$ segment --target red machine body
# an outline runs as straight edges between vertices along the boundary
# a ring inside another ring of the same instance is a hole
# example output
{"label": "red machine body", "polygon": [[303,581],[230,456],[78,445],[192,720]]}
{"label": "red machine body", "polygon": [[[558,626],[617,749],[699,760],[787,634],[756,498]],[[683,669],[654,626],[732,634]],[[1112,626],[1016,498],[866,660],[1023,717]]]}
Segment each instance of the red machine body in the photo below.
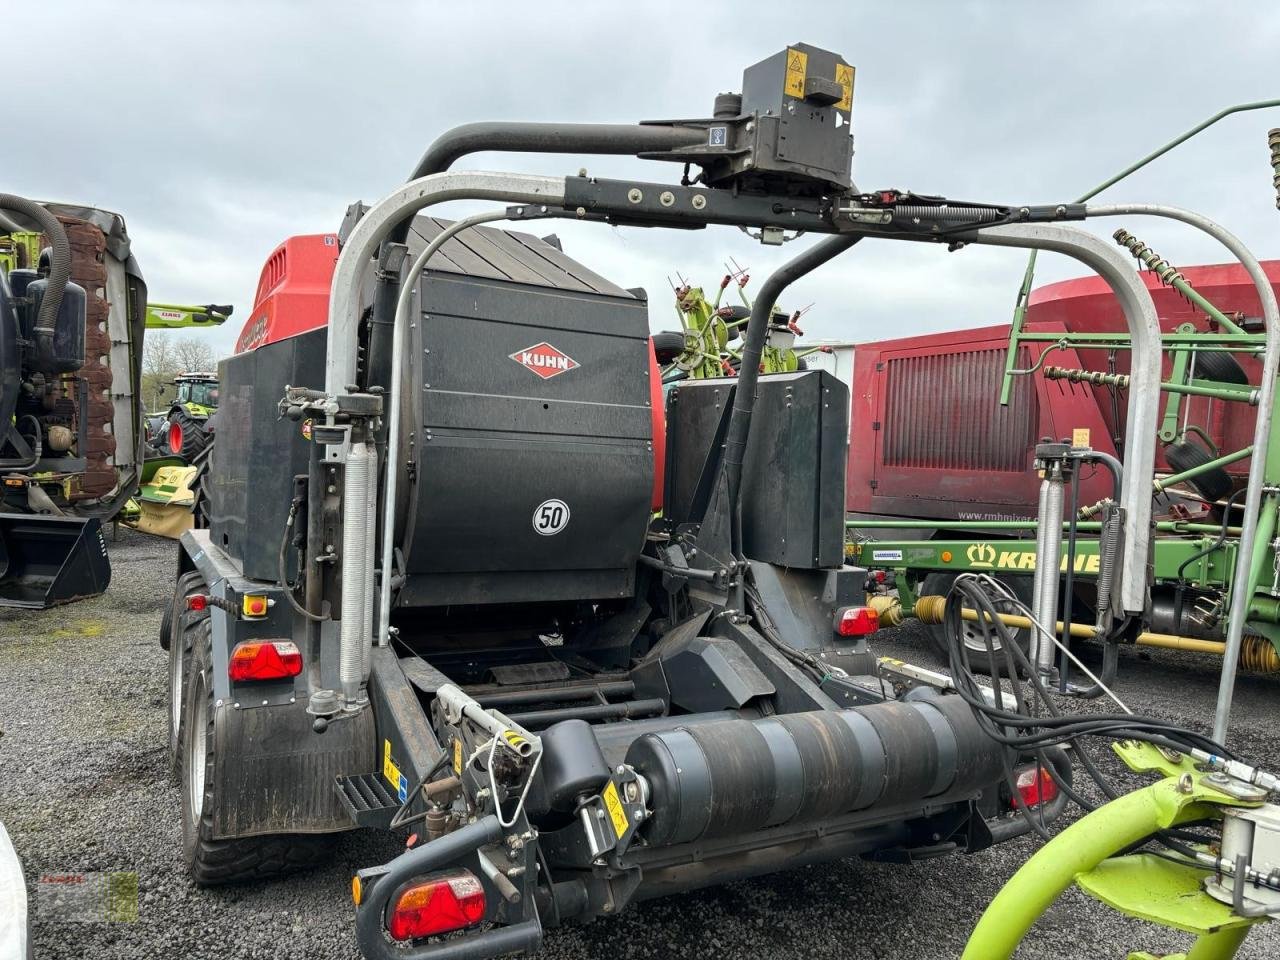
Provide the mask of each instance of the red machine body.
{"label": "red machine body", "polygon": [[268,258],[261,272],[253,308],[237,341],[236,352],[240,353],[326,325],[332,276],[340,250],[337,234],[291,236],[278,246]]}
{"label": "red machine body", "polygon": [[[278,246],[267,259],[260,275],[253,308],[237,341],[236,353],[241,353],[327,325],[329,300],[333,273],[340,250],[337,234],[291,236]],[[655,468],[652,501],[654,510],[661,510],[665,459],[665,415],[660,373],[650,340],[650,397]]]}
{"label": "red machine body", "polygon": [[[964,520],[1016,519],[1035,515],[1039,480],[1031,469],[1034,446],[1041,437],[1070,438],[1076,429],[1087,429],[1092,447],[1114,454],[1124,444],[1126,392],[1044,378],[1041,372],[1015,378],[1010,405],[1002,408],[998,402],[1010,327],[1002,325],[857,345],[855,352],[846,509],[850,514]],[[1026,332],[1125,333],[1124,314],[1107,284],[1097,276],[1050,284],[1032,293],[1024,325]],[[1252,282],[1238,263],[1186,268],[1186,280],[1223,312],[1258,319],[1262,311]],[[1183,408],[1191,422],[1205,428],[1224,453],[1252,442],[1253,409],[1204,398],[1186,397]],[[1045,365],[1125,374],[1129,368],[1128,351],[1116,351],[1113,362],[1105,349],[1057,350],[1052,343],[1031,343],[1022,348],[1017,367],[1032,368],[1046,351]],[[1163,332],[1172,332],[1186,322],[1199,331],[1211,331],[1208,319],[1150,272],[1139,273],[1152,294]],[[1109,479],[1100,472],[1082,485],[1082,498],[1089,503],[1109,493]],[[1235,354],[1251,383],[1258,383],[1261,367],[1259,359]],[[1263,263],[1272,285],[1280,291],[1280,260]],[[1235,477],[1245,477],[1250,463],[1246,458],[1227,469]],[[1157,469],[1167,466],[1158,451]],[[1166,356],[1165,377],[1172,364]]]}

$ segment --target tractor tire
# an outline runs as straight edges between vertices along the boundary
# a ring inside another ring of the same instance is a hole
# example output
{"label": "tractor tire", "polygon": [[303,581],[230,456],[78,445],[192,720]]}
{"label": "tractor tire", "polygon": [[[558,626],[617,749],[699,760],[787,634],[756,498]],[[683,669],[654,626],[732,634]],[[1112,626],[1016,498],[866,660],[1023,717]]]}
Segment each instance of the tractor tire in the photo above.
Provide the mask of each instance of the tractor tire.
{"label": "tractor tire", "polygon": [[[1208,463],[1215,458],[1204,447],[1193,441],[1183,440],[1166,446],[1164,450],[1166,461],[1176,474]],[[1209,502],[1216,502],[1230,495],[1234,484],[1229,474],[1223,468],[1214,468],[1186,481]]]}
{"label": "tractor tire", "polygon": [[[998,639],[992,644],[997,659],[994,663],[975,624],[964,622],[965,644],[968,649],[970,665],[976,671],[990,675],[998,668],[1001,675],[1007,675],[1008,669]],[[1018,599],[1030,607],[1033,599],[1033,578],[1029,576],[1005,576],[997,578],[1011,590]],[[937,572],[927,575],[920,589],[920,595],[946,595],[955,579],[953,574]],[[944,624],[929,624],[927,628],[930,643],[949,667],[949,649]],[[1023,652],[1029,652],[1032,638],[1030,629],[1014,630],[1014,637]],[[1011,603],[996,604],[997,612],[1020,613]]]}
{"label": "tractor tire", "polygon": [[1195,378],[1219,383],[1248,385],[1248,377],[1236,358],[1231,353],[1216,351],[1206,351],[1195,354]]}
{"label": "tractor tire", "polygon": [[205,584],[199,573],[191,571],[178,578],[174,594],[162,620],[160,641],[162,648],[168,651],[170,692],[169,727],[169,772],[175,782],[179,779],[183,726],[183,691],[193,643],[203,627],[201,622],[207,619],[208,613],[186,610],[187,597],[203,591]]}
{"label": "tractor tire", "polygon": [[210,619],[202,619],[191,657],[185,687],[184,732],[182,754],[182,829],[184,854],[189,874],[197,885],[204,887],[261,880],[319,866],[328,859],[333,843],[332,835],[281,834],[227,839],[213,839],[213,810],[228,799],[215,793],[217,757],[210,640]]}
{"label": "tractor tire", "polygon": [[191,460],[190,464],[197,468],[196,477],[189,483],[194,496],[193,508],[193,529],[209,529],[211,520],[209,491],[210,487],[210,468],[215,439],[213,434],[209,433],[208,442],[204,449]]}
{"label": "tractor tire", "polygon": [[[166,434],[166,444],[172,453],[181,456],[190,463],[209,443],[209,435],[205,423],[190,416],[181,407],[172,411],[169,417],[169,428]],[[175,426],[180,432],[180,442],[175,446],[174,442]]]}
{"label": "tractor tire", "polygon": [[685,339],[683,333],[676,331],[664,331],[652,335],[653,347],[658,364],[664,366],[674,361],[685,350]]}

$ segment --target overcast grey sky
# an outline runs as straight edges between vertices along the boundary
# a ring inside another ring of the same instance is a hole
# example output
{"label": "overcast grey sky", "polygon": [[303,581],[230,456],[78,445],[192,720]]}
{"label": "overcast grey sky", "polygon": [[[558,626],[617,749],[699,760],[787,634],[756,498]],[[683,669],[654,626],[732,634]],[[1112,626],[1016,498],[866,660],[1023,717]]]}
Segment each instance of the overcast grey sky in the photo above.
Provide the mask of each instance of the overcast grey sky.
{"label": "overcast grey sky", "polygon": [[[4,34],[31,41],[5,44],[5,145],[0,163],[0,191],[108,207],[125,215],[153,300],[235,303],[236,315],[216,343],[227,352],[248,313],[261,264],[287,234],[335,231],[349,201],[375,201],[407,176],[428,141],[455,124],[484,119],[619,121],[707,115],[715,92],[739,88],[742,68],[798,40],[838,51],[856,66],[854,179],[862,189],[895,187],[974,200],[1030,202],[1070,200],[1137,157],[1228,103],[1280,97],[1280,5],[1263,2],[805,2],[397,2],[124,0],[0,0]],[[805,328],[808,335],[861,340],[1006,321],[1024,261],[1016,252],[867,242],[794,289],[783,306],[815,303]],[[1280,255],[1264,134],[1280,122],[1279,110],[1233,117],[1103,196],[1110,200],[1175,203],[1214,216],[1266,258]],[[676,273],[714,285],[732,255],[760,280],[807,240],[784,249],[764,248],[729,228],[690,233],[556,223],[568,252],[622,285],[649,288],[654,329],[672,326],[666,277]],[[1179,266],[1224,259],[1211,242],[1177,225],[1143,221],[1128,227]],[[576,173],[577,159],[486,154],[466,158],[460,168]],[[587,158],[592,174],[676,179],[678,167],[621,159]],[[1046,257],[1040,276],[1047,281],[1080,273],[1074,263]]]}

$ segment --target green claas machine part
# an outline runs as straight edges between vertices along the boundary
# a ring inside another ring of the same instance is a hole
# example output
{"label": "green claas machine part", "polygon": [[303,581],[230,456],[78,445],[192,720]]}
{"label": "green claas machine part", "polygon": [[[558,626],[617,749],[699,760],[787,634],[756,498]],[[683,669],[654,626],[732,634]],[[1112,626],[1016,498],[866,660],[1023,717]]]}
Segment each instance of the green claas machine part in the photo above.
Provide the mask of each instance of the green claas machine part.
{"label": "green claas machine part", "polygon": [[154,303],[147,303],[146,329],[171,329],[219,326],[225,322],[233,312],[233,307],[229,305],[208,305],[200,306]]}
{"label": "green claas machine part", "polygon": [[[1266,802],[1268,792],[1280,785],[1271,774],[1215,757],[1190,756],[1146,743],[1127,741],[1113,747],[1131,771],[1163,775],[1159,782],[1115,799],[1073,824],[1041,848],[997,894],[974,930],[961,960],[1000,960],[1011,957],[1035,922],[1072,884],[1094,899],[1126,915],[1188,934],[1196,939],[1185,954],[1128,953],[1130,960],[1228,960],[1236,955],[1254,925],[1280,913],[1280,870],[1275,851],[1280,848],[1280,806]],[[1212,826],[1221,836],[1188,841],[1179,853],[1126,852],[1156,834],[1169,834],[1189,823]]]}
{"label": "green claas machine part", "polygon": [[218,406],[219,384],[217,374],[210,372],[187,372],[174,378],[176,394],[166,417],[167,422],[157,433],[157,447],[162,454],[177,455],[191,462],[209,446],[212,433],[210,421]]}
{"label": "green claas machine part", "polygon": [[[751,276],[734,263],[727,268],[713,299],[709,299],[702,288],[693,286],[681,278],[679,285],[673,285],[676,311],[681,325],[681,331],[666,331],[654,335],[655,354],[662,370],[664,384],[686,379],[702,379],[736,376],[741,362],[741,348],[733,345],[751,315],[752,301],[744,292]],[[767,337],[761,356],[760,374],[788,373],[806,369],[804,356],[823,348],[795,349],[796,338],[804,334],[797,323],[808,307],[789,314],[775,307],[771,314]],[[725,292],[731,284],[736,286],[740,304],[721,305]]]}

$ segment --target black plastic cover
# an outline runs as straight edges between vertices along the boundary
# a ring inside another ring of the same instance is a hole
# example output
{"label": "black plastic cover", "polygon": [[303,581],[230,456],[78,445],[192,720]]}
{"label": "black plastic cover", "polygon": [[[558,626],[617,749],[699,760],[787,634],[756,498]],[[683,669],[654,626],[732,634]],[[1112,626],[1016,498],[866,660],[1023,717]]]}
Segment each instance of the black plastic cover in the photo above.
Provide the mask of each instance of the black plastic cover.
{"label": "black plastic cover", "polygon": [[[37,360],[37,351],[32,350],[27,362],[32,368],[47,374],[68,373],[78,370],[84,365],[85,353],[86,293],[84,288],[75,283],[67,282],[55,321],[51,356],[42,360]],[[48,282],[45,277],[30,283],[27,287],[27,296],[32,300],[27,314],[33,324],[38,316]],[[29,330],[24,333],[27,339],[33,339],[33,331]]]}
{"label": "black plastic cover", "polygon": [[[848,387],[823,370],[761,376],[744,463],[742,501],[744,550],[749,558],[794,568],[833,568],[842,565],[844,541],[844,500],[849,401]],[[732,406],[736,383],[733,379],[684,380],[670,390],[667,400],[667,449],[664,515],[674,522],[700,522],[706,505],[707,479],[713,477],[728,412]]]}

